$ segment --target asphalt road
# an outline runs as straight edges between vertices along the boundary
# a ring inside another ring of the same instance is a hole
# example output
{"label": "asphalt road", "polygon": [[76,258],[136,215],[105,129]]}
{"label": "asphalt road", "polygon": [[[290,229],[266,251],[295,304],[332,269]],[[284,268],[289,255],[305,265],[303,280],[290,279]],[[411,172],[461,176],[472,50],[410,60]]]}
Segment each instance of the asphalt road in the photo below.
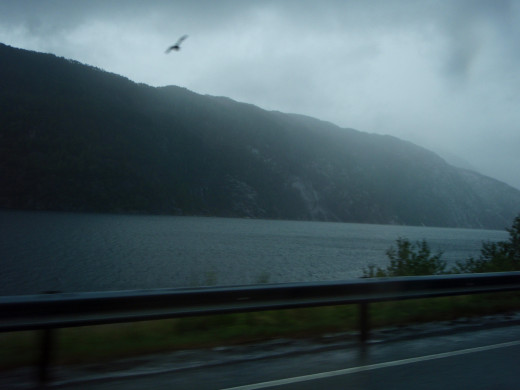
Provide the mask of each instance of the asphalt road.
{"label": "asphalt road", "polygon": [[[362,349],[352,343],[336,344],[314,348],[307,344],[299,350],[288,350],[287,344],[272,348],[288,351],[280,356],[270,358],[268,354],[251,359],[251,353],[246,349],[239,351],[212,351],[223,357],[233,355],[232,359],[223,359],[220,363],[213,359],[206,359],[210,364],[192,364],[198,368],[164,369],[164,364],[156,371],[136,366],[99,379],[70,375],[64,380],[55,381],[51,388],[70,389],[116,390],[121,389],[208,389],[244,390],[263,389],[386,389],[458,389],[520,389],[520,325],[460,332],[427,337],[393,340],[375,339]],[[204,358],[200,354],[190,356],[195,360]],[[185,367],[189,367],[187,355],[183,360]]]}

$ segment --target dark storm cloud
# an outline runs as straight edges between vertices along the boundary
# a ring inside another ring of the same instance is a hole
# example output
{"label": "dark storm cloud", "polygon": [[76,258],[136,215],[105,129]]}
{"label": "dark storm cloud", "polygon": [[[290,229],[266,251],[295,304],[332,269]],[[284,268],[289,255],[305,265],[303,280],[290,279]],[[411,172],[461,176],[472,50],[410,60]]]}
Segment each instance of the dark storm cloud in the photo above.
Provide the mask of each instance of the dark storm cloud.
{"label": "dark storm cloud", "polygon": [[513,49],[518,48],[518,29],[515,25],[518,21],[513,19],[514,9],[511,1],[505,0],[489,1],[477,0],[475,1],[465,1],[453,2],[451,12],[447,13],[444,19],[444,24],[449,40],[446,64],[447,73],[464,79],[470,76],[472,68],[480,55],[484,55],[482,52],[485,45],[494,44],[500,51],[502,58],[494,58],[500,61],[507,60],[518,55],[518,51]]}
{"label": "dark storm cloud", "polygon": [[127,18],[141,18],[146,19],[149,15],[154,14],[171,23],[177,23],[184,19],[201,24],[211,25],[220,22],[223,18],[227,19],[232,18],[238,13],[242,13],[244,1],[198,1],[192,2],[188,1],[136,0],[96,0],[82,1],[60,0],[19,0],[0,3],[0,22],[15,25],[21,23],[31,26],[35,22],[72,28],[77,25],[93,19],[106,18],[122,19]]}

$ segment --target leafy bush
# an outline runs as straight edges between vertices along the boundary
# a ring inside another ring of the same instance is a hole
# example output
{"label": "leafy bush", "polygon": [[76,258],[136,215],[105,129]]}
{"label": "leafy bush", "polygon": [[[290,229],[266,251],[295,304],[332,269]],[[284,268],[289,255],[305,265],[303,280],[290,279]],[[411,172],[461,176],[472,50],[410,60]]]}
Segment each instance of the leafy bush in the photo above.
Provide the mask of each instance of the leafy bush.
{"label": "leafy bush", "polygon": [[385,268],[377,267],[369,264],[368,268],[363,270],[363,277],[367,278],[376,277],[410,276],[425,275],[434,275],[446,273],[446,262],[441,259],[442,252],[432,255],[428,243],[424,240],[413,243],[405,238],[399,238],[396,240],[397,248],[393,246],[386,251],[387,256],[390,260],[390,264]]}
{"label": "leafy bush", "polygon": [[489,272],[512,271],[520,271],[520,215],[515,218],[511,228],[506,229],[509,233],[509,240],[498,242],[485,242],[482,244],[481,253],[478,259],[470,258],[463,262],[457,262],[457,265],[453,268],[452,272],[457,273],[476,273]]}
{"label": "leafy bush", "polygon": [[441,260],[442,252],[432,255],[429,246],[425,240],[412,243],[406,238],[400,238],[396,239],[397,247],[392,246],[386,252],[391,264],[385,268],[369,265],[363,272],[363,278],[401,276],[434,275],[450,273],[474,273],[493,272],[520,271],[520,215],[515,218],[511,228],[506,229],[510,235],[508,241],[492,242],[483,242],[480,255],[477,259],[470,257],[464,261],[460,261],[447,272],[446,267],[446,262]]}

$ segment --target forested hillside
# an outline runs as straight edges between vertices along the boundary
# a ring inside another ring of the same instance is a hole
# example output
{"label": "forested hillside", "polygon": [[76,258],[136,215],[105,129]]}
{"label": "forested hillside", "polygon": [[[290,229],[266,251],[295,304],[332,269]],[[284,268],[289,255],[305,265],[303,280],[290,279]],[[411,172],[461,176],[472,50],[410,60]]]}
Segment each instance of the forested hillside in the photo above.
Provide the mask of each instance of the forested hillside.
{"label": "forested hillside", "polygon": [[51,55],[16,49],[0,44],[0,207],[12,209],[55,210],[91,212],[119,212],[322,220],[392,224],[500,228],[508,227],[520,210],[520,192],[505,184],[473,172],[455,168],[430,151],[393,137],[364,133],[307,117],[263,110],[257,107],[220,97],[203,96],[175,86],[156,88],[136,83],[117,75]]}

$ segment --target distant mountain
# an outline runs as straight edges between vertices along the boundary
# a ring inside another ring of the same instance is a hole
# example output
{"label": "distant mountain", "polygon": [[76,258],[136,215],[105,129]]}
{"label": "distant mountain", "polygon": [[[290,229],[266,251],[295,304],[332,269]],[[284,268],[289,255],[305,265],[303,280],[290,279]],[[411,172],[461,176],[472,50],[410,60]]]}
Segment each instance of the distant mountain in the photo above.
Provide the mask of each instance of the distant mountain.
{"label": "distant mountain", "polygon": [[373,223],[483,228],[506,228],[520,211],[520,191],[488,177],[452,166],[430,151],[393,137],[364,133],[307,117],[263,110],[255,106],[220,97],[203,96],[175,86],[155,88],[88,66],[51,55],[17,49],[0,44],[0,207],[14,209],[141,213],[339,221]]}

